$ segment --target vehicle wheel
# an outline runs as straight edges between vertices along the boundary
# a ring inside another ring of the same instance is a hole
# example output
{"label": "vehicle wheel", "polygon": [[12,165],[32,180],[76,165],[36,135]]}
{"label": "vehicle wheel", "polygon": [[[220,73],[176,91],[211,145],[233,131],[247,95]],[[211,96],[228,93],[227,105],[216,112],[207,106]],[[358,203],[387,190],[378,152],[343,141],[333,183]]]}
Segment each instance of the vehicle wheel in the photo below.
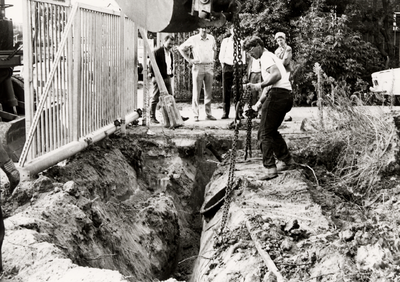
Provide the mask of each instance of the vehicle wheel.
{"label": "vehicle wheel", "polygon": [[[24,81],[22,77],[20,76],[12,76],[11,79],[15,96],[18,101],[20,102],[24,102],[25,98],[24,93]],[[22,103],[21,105],[19,102],[19,105],[17,107],[18,114],[25,114],[25,110],[23,106],[20,106],[24,104]]]}

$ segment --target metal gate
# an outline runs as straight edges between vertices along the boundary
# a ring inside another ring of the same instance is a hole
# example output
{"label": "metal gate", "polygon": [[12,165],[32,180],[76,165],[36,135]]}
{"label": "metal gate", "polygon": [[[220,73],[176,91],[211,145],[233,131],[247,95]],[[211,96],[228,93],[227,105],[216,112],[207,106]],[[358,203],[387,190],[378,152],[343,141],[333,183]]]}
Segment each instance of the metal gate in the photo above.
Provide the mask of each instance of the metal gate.
{"label": "metal gate", "polygon": [[[124,17],[120,12],[78,3],[74,4],[48,0],[27,0],[23,10],[25,19],[29,19],[24,24],[24,66],[25,88],[26,140],[19,163],[19,167],[35,166],[46,157],[53,164],[58,161],[54,154],[64,153],[73,146],[82,148],[82,142],[90,142],[99,134],[104,136],[110,128],[115,130],[114,120],[127,120],[136,114],[137,102],[137,56],[138,28],[135,23]],[[33,171],[41,171],[40,165]]]}

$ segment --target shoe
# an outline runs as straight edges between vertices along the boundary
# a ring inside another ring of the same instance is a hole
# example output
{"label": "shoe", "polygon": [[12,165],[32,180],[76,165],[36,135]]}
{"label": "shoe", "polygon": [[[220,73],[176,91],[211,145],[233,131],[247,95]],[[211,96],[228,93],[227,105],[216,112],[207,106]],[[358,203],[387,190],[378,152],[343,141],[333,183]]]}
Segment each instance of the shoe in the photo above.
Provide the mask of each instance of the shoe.
{"label": "shoe", "polygon": [[214,116],[210,115],[205,118],[208,120],[217,120]]}
{"label": "shoe", "polygon": [[224,115],[220,118],[223,119],[228,119],[229,117],[225,115]]}
{"label": "shoe", "polygon": [[284,121],[287,122],[292,121],[292,117],[287,115],[286,117],[285,115]]}
{"label": "shoe", "polygon": [[195,122],[199,122],[199,117],[197,116],[194,117]]}
{"label": "shoe", "polygon": [[157,124],[161,123],[154,117],[151,117],[150,120],[151,123]]}
{"label": "shoe", "polygon": [[285,161],[278,160],[276,163],[277,171],[283,171],[288,169],[292,166],[296,164],[297,163],[293,160],[292,156],[288,161],[284,162]]}
{"label": "shoe", "polygon": [[278,175],[277,167],[266,168],[266,173],[262,176],[259,178],[257,179],[263,181],[264,181],[272,179],[277,177]]}
{"label": "shoe", "polygon": [[185,121],[189,119],[189,117],[181,117],[183,121]]}
{"label": "shoe", "polygon": [[19,172],[15,166],[15,165],[11,159],[1,166],[2,169],[5,173],[9,180],[9,182],[10,184],[8,193],[11,195],[14,190],[19,183],[20,181],[20,176]]}

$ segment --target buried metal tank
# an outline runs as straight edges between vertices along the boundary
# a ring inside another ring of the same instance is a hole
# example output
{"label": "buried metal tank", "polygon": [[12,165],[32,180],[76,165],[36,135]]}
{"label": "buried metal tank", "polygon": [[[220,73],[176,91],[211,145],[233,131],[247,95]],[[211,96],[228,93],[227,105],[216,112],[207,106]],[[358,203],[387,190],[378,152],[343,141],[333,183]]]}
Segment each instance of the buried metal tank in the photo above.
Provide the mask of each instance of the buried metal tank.
{"label": "buried metal tank", "polygon": [[275,276],[276,281],[286,281],[285,276],[290,275],[282,265],[281,250],[281,246],[287,242],[288,248],[297,248],[295,242],[304,240],[310,236],[316,236],[323,230],[328,230],[328,222],[322,214],[320,206],[314,203],[308,190],[308,185],[301,171],[297,170],[290,170],[269,181],[260,181],[256,178],[263,173],[264,169],[260,160],[253,160],[236,164],[234,184],[232,197],[226,223],[221,233],[221,224],[223,216],[223,207],[229,171],[226,166],[221,166],[214,174],[205,191],[205,200],[200,212],[204,215],[199,254],[195,264],[191,281],[201,282],[210,281],[267,281],[267,276]]}

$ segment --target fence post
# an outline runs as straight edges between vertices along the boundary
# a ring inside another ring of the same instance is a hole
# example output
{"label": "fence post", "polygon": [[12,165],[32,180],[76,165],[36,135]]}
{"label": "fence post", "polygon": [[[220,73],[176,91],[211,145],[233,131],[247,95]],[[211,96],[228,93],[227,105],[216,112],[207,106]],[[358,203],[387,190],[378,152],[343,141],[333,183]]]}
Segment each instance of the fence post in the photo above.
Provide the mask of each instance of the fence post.
{"label": "fence post", "polygon": [[315,67],[316,72],[317,76],[317,102],[319,117],[320,124],[321,128],[324,128],[323,115],[322,95],[322,87],[321,68],[318,62],[317,64],[316,62]]}
{"label": "fence post", "polygon": [[133,102],[133,108],[136,109],[138,108],[138,96],[137,92],[138,80],[138,34],[138,26],[134,21],[133,26],[133,52],[134,80],[134,84],[133,93],[134,97]]}
{"label": "fence post", "polygon": [[[33,42],[31,29],[32,25],[32,19],[31,2],[32,1],[28,0],[23,2],[23,8],[22,6],[24,22],[23,23],[23,31],[24,59],[24,63],[25,67],[23,69],[24,84],[25,106],[25,118],[26,136],[26,140],[28,137],[28,133],[30,129],[32,123],[34,112],[34,102],[33,79],[33,69],[29,66],[33,66],[33,55],[32,42]],[[30,151],[26,159],[30,160],[33,156],[33,150]]]}
{"label": "fence post", "polygon": [[127,110],[125,95],[126,95],[125,85],[126,81],[126,77],[125,56],[125,49],[124,30],[125,26],[124,24],[125,20],[125,16],[123,12],[121,10],[120,15],[120,39],[119,37],[120,45],[120,56],[119,81],[118,94],[120,98],[121,125],[121,132],[124,136],[126,133],[126,117],[125,117]]}
{"label": "fence post", "polygon": [[70,108],[69,121],[71,125],[72,129],[72,138],[75,142],[80,138],[81,132],[80,123],[81,125],[81,118],[80,114],[81,110],[81,64],[82,60],[81,31],[81,14],[79,9],[75,17],[75,20],[73,28],[73,65],[71,68],[73,73],[74,74],[70,76],[73,77],[72,87],[72,91],[69,93],[71,98],[69,104],[70,102]]}
{"label": "fence post", "polygon": [[147,49],[147,45],[143,43],[143,63],[142,61],[143,69],[143,98],[142,96],[143,102],[142,123],[145,126],[150,124],[150,118],[148,114],[147,113],[149,105],[148,93],[149,85],[148,77],[148,73],[147,68],[148,70],[147,59],[147,52],[148,52],[152,51]]}

